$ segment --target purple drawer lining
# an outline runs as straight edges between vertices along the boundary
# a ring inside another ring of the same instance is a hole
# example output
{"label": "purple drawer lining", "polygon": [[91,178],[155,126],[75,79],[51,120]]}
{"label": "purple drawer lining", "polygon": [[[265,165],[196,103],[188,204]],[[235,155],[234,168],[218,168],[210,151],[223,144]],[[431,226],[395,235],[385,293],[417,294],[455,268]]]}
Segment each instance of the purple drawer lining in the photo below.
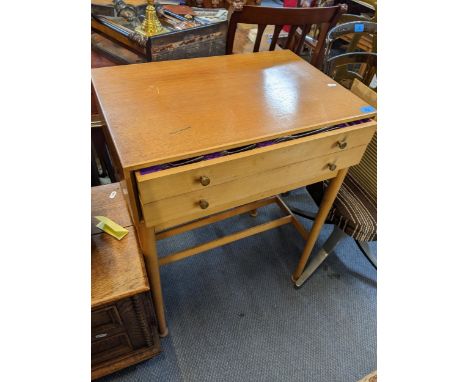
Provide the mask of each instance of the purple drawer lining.
{"label": "purple drawer lining", "polygon": [[171,168],[174,168],[179,166],[217,158],[234,154],[239,152],[248,151],[252,149],[269,146],[281,142],[287,141],[328,131],[336,130],[342,128],[364,123],[371,121],[371,119],[367,118],[361,120],[345,123],[301,133],[266,141],[261,142],[223,151],[202,155],[195,157],[178,161],[149,167],[139,170],[141,175],[157,172]]}

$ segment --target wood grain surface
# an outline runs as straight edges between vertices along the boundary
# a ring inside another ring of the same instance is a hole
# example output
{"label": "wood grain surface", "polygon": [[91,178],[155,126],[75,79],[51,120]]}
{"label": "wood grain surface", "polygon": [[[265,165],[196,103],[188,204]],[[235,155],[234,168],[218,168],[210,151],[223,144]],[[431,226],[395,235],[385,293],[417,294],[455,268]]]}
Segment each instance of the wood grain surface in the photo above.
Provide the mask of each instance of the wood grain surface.
{"label": "wood grain surface", "polygon": [[[128,227],[132,225],[132,223],[122,191],[118,183],[110,183],[112,184],[103,185],[91,188],[91,198],[92,202],[91,213],[91,234],[98,234],[104,232],[96,227],[97,221],[93,216],[106,216],[123,227],[128,229]],[[115,192],[115,198],[110,197],[113,192]]]}
{"label": "wood grain surface", "polygon": [[[93,308],[139,293],[148,291],[149,287],[142,257],[138,244],[138,240],[122,192],[118,183],[114,183],[91,188],[91,198],[92,206],[91,227],[92,231],[91,240],[92,284],[92,304]],[[129,230],[128,234],[120,241],[95,227],[96,223],[95,215],[104,215]],[[116,194],[114,198],[109,197],[114,190]]]}
{"label": "wood grain surface", "polygon": [[94,69],[91,74],[99,105],[107,125],[109,136],[124,169],[132,170],[251,143],[334,124],[374,116],[376,112],[364,113],[359,109],[368,104],[339,85],[329,86],[335,82],[290,51],[285,50],[153,63]]}
{"label": "wood grain surface", "polygon": [[130,232],[120,241],[105,233],[90,236],[92,251],[91,257],[92,265],[92,287],[91,291],[92,303],[93,308],[130,296],[150,290],[146,274],[143,261],[138,244],[135,230],[133,226],[127,228]]}

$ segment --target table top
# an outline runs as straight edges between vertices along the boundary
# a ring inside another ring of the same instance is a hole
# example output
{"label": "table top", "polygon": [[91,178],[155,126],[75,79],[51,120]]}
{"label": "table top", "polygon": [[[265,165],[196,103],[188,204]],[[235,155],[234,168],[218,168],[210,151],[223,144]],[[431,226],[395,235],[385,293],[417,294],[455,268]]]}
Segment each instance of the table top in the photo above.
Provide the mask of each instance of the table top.
{"label": "table top", "polygon": [[[92,272],[91,295],[92,309],[116,301],[129,296],[148,291],[150,289],[145,270],[143,259],[139,248],[137,235],[130,218],[123,195],[118,183],[114,183],[91,188],[92,196],[92,215],[91,254]],[[92,217],[98,215],[104,215],[129,230],[128,234],[120,241],[102,231],[94,225],[98,222]]]}
{"label": "table top", "polygon": [[92,70],[92,81],[111,139],[119,157],[123,168],[133,170],[279,137],[317,128],[374,116],[376,112],[365,112],[360,109],[369,105],[289,50],[242,54],[101,68]]}
{"label": "table top", "polygon": [[106,216],[123,227],[126,228],[133,225],[132,221],[127,208],[125,200],[120,187],[119,183],[110,183],[112,184],[103,185],[95,187],[91,187],[91,198],[92,202],[91,211],[91,234],[101,234],[103,231],[95,226],[99,221],[94,218],[94,216]]}
{"label": "table top", "polygon": [[112,303],[130,296],[149,291],[150,289],[145,270],[142,256],[138,244],[137,234],[134,227],[128,227],[129,233],[120,241],[105,233],[93,235],[91,235],[91,307],[95,308],[105,304]]}

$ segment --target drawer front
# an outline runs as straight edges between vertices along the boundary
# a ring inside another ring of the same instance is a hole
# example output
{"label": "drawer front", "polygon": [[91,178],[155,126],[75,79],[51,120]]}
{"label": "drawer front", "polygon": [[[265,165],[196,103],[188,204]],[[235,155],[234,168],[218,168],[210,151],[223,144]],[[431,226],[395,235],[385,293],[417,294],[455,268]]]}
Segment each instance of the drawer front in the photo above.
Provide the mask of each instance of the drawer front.
{"label": "drawer front", "polygon": [[[339,153],[353,148],[367,144],[370,140],[375,130],[375,121],[366,123],[302,138],[220,158],[200,162],[145,175],[136,174],[140,200],[142,205],[194,191],[202,191],[210,187],[230,182],[234,180],[314,158],[329,154]],[[339,142],[346,142],[346,147],[340,148]],[[202,177],[205,181],[205,186],[202,182]]]}
{"label": "drawer front", "polygon": [[123,331],[123,326],[121,318],[117,309],[115,305],[114,305],[94,310],[91,314],[92,341],[98,340],[112,335],[119,331]]}
{"label": "drawer front", "polygon": [[[313,183],[317,181],[334,177],[339,169],[346,168],[359,162],[366,148],[366,144],[351,149],[322,156],[296,163],[286,165],[244,177],[238,178],[228,182],[203,188],[203,189],[160,200],[142,205],[142,210],[147,226],[154,226],[156,230],[161,230],[250,202]],[[201,201],[205,201],[209,205],[203,209]]]}
{"label": "drawer front", "polygon": [[131,353],[133,350],[132,346],[128,337],[126,333],[121,333],[113,336],[101,339],[98,341],[92,342],[91,347],[92,361],[92,365],[98,364],[106,361],[114,359],[123,355]]}
{"label": "drawer front", "polygon": [[92,329],[93,334],[91,343],[92,363],[92,379],[97,378],[149,358],[160,352],[160,345],[157,330],[157,323],[151,298],[150,291],[117,301],[112,305],[97,309],[92,311]]}

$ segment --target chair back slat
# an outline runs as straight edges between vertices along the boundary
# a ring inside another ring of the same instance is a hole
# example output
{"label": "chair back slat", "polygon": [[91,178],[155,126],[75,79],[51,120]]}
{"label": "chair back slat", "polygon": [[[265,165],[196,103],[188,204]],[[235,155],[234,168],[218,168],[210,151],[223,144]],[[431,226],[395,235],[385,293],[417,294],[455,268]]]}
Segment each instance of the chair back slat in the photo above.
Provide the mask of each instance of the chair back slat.
{"label": "chair back slat", "polygon": [[[259,51],[262,36],[266,26],[271,25],[275,25],[275,30],[272,41],[270,46],[270,50],[274,50],[280,32],[283,26],[287,25],[291,25],[286,45],[287,48],[299,53],[305,40],[305,36],[310,30],[312,25],[316,25],[321,24],[320,34],[318,40],[318,46],[321,48],[315,50],[312,56],[311,63],[316,66],[323,61],[316,59],[323,56],[321,49],[329,29],[333,27],[337,22],[340,16],[345,13],[347,9],[346,5],[340,5],[331,7],[311,8],[277,8],[267,7],[245,6],[240,10],[234,10],[230,16],[227,39],[226,50],[226,54],[232,54],[235,35],[237,28],[237,24],[257,24],[259,27],[254,47],[254,52]],[[298,38],[295,34],[299,26],[302,30],[302,35]]]}
{"label": "chair back slat", "polygon": [[304,44],[306,37],[310,31],[311,29],[311,25],[305,25],[301,27],[301,33],[299,41],[296,48],[295,53],[299,55],[304,45]]}
{"label": "chair back slat", "polygon": [[290,27],[290,31],[289,31],[285,47],[288,49],[293,50],[293,46],[295,45],[295,41],[294,40],[296,31],[298,27],[297,25],[291,25]]}
{"label": "chair back slat", "polygon": [[258,52],[263,34],[266,27],[266,25],[264,24],[259,24],[257,30],[257,34],[254,46],[253,52]]}
{"label": "chair back slat", "polygon": [[355,51],[359,43],[362,36],[367,35],[372,36],[372,51],[375,52],[377,51],[377,23],[372,22],[368,21],[353,21],[351,22],[343,23],[337,26],[331,30],[327,37],[326,44],[327,46],[331,46],[334,41],[347,35],[353,35],[353,37],[347,48],[347,52]]}
{"label": "chair back slat", "polygon": [[353,21],[366,21],[377,22],[377,0],[360,0],[360,2],[365,3],[367,4],[370,12],[372,13],[373,10],[373,15],[369,17],[369,16],[366,11],[366,15],[349,14],[345,14],[341,16],[340,23],[342,22],[345,23]]}
{"label": "chair back slat", "polygon": [[287,8],[267,7],[249,6],[245,5],[241,10],[235,10],[232,12],[230,22],[233,21],[238,23],[253,24],[280,25],[294,25],[317,24],[324,22],[330,22],[339,11],[347,8],[343,5],[339,5],[331,7],[313,8]]}
{"label": "chair back slat", "polygon": [[331,65],[336,66],[334,67],[345,65],[352,64],[356,63],[357,64],[367,63],[366,64],[376,65],[377,59],[377,54],[370,52],[352,52],[348,53],[345,53],[334,56],[328,59],[327,62]]}
{"label": "chair back slat", "polygon": [[282,29],[282,26],[280,25],[276,25],[274,31],[271,42],[269,50],[272,51],[275,49],[278,39],[280,33]]}
{"label": "chair back slat", "polygon": [[370,34],[372,35],[377,34],[377,24],[373,22],[367,21],[354,21],[352,22],[344,23],[337,26],[332,29],[329,33],[327,37],[327,43],[332,42],[345,35],[350,34]]}
{"label": "chair back slat", "polygon": [[[370,52],[349,52],[351,53],[346,53],[335,56],[327,60],[326,73],[344,86],[347,87],[351,85],[351,80],[357,79],[367,85],[369,85],[373,77],[376,73],[377,61],[377,54]],[[359,65],[358,70],[352,67],[358,65]],[[362,67],[364,63],[366,67]]]}
{"label": "chair back slat", "polygon": [[336,19],[334,22],[333,19],[331,23],[323,23],[320,25],[319,34],[316,44],[315,51],[318,53],[312,57],[312,61],[311,62],[313,66],[319,67],[319,63],[322,63],[323,59],[325,45],[325,41],[327,36],[327,34],[332,27],[336,24]]}

